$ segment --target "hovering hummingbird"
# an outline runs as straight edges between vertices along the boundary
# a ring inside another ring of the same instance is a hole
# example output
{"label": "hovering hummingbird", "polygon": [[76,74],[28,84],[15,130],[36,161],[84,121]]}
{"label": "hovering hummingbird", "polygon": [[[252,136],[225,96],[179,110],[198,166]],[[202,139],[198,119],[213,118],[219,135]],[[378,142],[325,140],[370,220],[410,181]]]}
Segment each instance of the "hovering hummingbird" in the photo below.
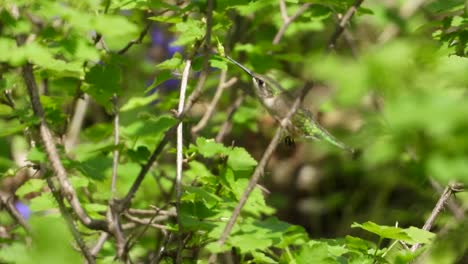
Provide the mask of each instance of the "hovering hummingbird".
{"label": "hovering hummingbird", "polygon": [[[277,82],[270,77],[258,74],[253,72],[238,62],[226,55],[226,58],[235,64],[252,77],[256,95],[262,104],[273,117],[280,122],[284,118],[285,118],[292,107],[294,103],[294,97]],[[354,154],[354,150],[338,140],[332,135],[315,120],[311,112],[301,107],[300,106],[291,118],[287,128],[288,132],[293,136],[297,136],[307,138],[311,138],[326,141],[335,146]]]}

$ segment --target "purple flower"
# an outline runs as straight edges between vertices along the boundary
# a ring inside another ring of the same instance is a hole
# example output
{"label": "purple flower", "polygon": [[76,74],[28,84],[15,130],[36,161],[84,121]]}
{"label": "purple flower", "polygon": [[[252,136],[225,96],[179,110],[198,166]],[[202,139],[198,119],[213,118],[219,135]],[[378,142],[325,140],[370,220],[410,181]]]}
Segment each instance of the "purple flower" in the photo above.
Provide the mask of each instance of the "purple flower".
{"label": "purple flower", "polygon": [[164,46],[165,44],[165,34],[157,27],[153,27],[151,31],[151,37],[152,43],[153,45],[157,45]]}
{"label": "purple flower", "polygon": [[16,201],[18,202],[15,202],[15,207],[22,216],[27,220],[31,215],[31,211],[28,206],[20,201]]}
{"label": "purple flower", "polygon": [[181,46],[173,45],[173,43],[175,40],[174,38],[169,42],[167,50],[168,52],[169,57],[171,57],[177,52],[181,53],[183,51],[183,47]]}

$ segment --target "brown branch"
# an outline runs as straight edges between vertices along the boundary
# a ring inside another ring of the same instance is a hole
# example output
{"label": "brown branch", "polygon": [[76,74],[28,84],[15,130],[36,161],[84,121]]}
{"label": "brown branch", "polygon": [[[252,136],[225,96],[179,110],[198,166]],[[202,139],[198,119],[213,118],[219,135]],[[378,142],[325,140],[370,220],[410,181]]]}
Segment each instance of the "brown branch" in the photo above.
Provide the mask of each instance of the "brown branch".
{"label": "brown branch", "polygon": [[78,246],[82,252],[88,263],[91,264],[96,263],[93,256],[87,247],[77,228],[74,223],[74,222],[70,213],[66,207],[63,201],[63,197],[61,196],[59,192],[56,188],[51,178],[47,178],[46,181],[54,197],[58,204],[59,209],[75,240]]}
{"label": "brown branch", "polygon": [[99,252],[102,248],[104,244],[107,240],[109,236],[109,234],[105,232],[102,232],[98,240],[95,245],[91,250],[91,254],[95,257],[97,256]]}
{"label": "brown branch", "polygon": [[283,21],[283,22],[280,28],[274,38],[271,44],[278,45],[290,24],[309,8],[312,5],[309,3],[303,4],[290,18],[287,14],[286,5],[284,1],[285,0],[280,0],[280,9]]}
{"label": "brown branch", "polygon": [[129,213],[139,215],[153,215],[155,214],[163,216],[174,217],[177,215],[175,210],[170,209],[168,210],[163,210],[155,207],[154,209],[150,210],[143,209],[129,208],[128,211]]}
{"label": "brown branch", "polygon": [[[296,99],[293,105],[290,110],[287,114],[283,120],[282,118],[280,125],[262,157],[254,172],[250,178],[248,185],[244,192],[240,198],[238,203],[231,216],[218,241],[218,244],[222,247],[225,243],[236,221],[240,214],[242,209],[246,203],[250,195],[256,186],[259,179],[264,174],[264,170],[268,162],[279,143],[283,131],[288,125],[292,116],[296,111],[300,104],[310,87],[305,87],[307,88],[302,89],[301,96]],[[217,254],[213,253],[210,257],[208,261],[210,263],[215,263],[217,258]]]}
{"label": "brown branch", "polygon": [[[430,231],[435,222],[436,219],[444,207],[445,205],[454,193],[459,192],[464,188],[463,185],[457,184],[448,184],[444,190],[435,206],[432,211],[429,217],[426,221],[422,229],[428,231]],[[419,243],[415,244],[411,247],[411,252],[414,252],[419,248],[420,244]]]}
{"label": "brown branch", "polygon": [[31,229],[29,225],[23,217],[19,211],[18,213],[18,211],[13,203],[13,198],[14,198],[12,194],[2,191],[0,191],[0,205],[3,204],[7,210],[10,215],[29,233],[31,233]]}
{"label": "brown branch", "polygon": [[327,46],[327,51],[329,52],[335,49],[336,43],[338,39],[344,31],[345,27],[350,20],[356,12],[357,10],[364,0],[356,0],[354,4],[350,7],[340,21],[336,26],[335,30],[330,39]]}
{"label": "brown branch", "polygon": [[229,131],[231,125],[231,121],[235,113],[245,99],[245,94],[243,93],[237,97],[235,101],[229,108],[227,111],[227,117],[225,121],[222,125],[216,137],[216,142],[222,142],[224,138]]}
{"label": "brown branch", "polygon": [[125,237],[122,231],[120,220],[119,213],[115,205],[116,197],[116,186],[118,169],[119,157],[119,125],[120,123],[119,118],[118,99],[116,94],[114,94],[111,100],[112,101],[114,117],[114,146],[112,167],[111,184],[111,199],[109,200],[109,204],[107,212],[107,219],[110,231],[114,236],[116,240],[117,254],[120,259],[125,262],[128,256],[127,255],[128,253],[125,249]]}
{"label": "brown branch", "polygon": [[72,149],[76,144],[78,140],[79,133],[82,127],[85,116],[89,102],[89,95],[83,93],[83,98],[76,98],[75,110],[74,110],[72,119],[68,128],[65,138],[65,149],[68,151]]}
{"label": "brown branch", "polygon": [[126,213],[123,215],[129,220],[132,222],[139,224],[151,226],[151,227],[164,230],[169,230],[169,228],[164,225],[159,224],[155,223],[153,218],[146,218],[142,219],[131,215],[132,214]]}
{"label": "brown branch", "polygon": [[233,85],[237,80],[235,77],[226,82],[226,80],[227,70],[222,70],[219,83],[214,96],[212,100],[207,108],[205,113],[198,123],[198,124],[193,127],[192,130],[192,134],[196,134],[202,130],[207,124],[210,118],[212,117],[218,103],[224,90],[229,87]]}
{"label": "brown branch", "polygon": [[129,41],[126,46],[117,52],[117,54],[122,55],[128,51],[134,44],[138,44],[142,43],[142,41],[147,34],[152,24],[152,21],[148,22],[144,29],[141,31],[137,39]]}
{"label": "brown branch", "polygon": [[[461,206],[457,204],[455,199],[449,199],[447,203],[448,208],[451,210],[457,221],[461,221],[464,217],[464,210]],[[444,191],[443,187],[434,179],[433,178],[429,178],[430,182],[433,188],[441,195]]]}
{"label": "brown branch", "polygon": [[40,119],[39,130],[41,139],[43,143],[46,154],[47,152],[48,159],[57,178],[60,184],[61,193],[70,204],[81,223],[91,229],[107,231],[108,230],[106,221],[96,220],[89,217],[83,208],[72,185],[68,180],[67,173],[61,161],[50,130],[45,120],[43,108],[39,99],[39,95],[36,82],[34,78],[32,64],[28,63],[22,67],[22,75],[25,82],[35,116]]}

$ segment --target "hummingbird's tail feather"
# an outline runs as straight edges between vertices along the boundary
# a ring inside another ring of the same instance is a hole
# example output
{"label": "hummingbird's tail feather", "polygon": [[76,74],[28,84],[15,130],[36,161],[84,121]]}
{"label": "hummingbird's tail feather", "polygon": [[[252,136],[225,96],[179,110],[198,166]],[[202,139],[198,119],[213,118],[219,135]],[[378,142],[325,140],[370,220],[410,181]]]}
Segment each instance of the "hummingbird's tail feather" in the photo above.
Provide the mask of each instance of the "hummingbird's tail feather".
{"label": "hummingbird's tail feather", "polygon": [[355,154],[355,149],[347,145],[336,138],[316,121],[314,119],[312,115],[309,111],[304,110],[300,113],[308,117],[308,120],[307,125],[304,126],[305,133],[308,137],[312,137],[321,140],[325,141],[332,145],[348,152],[351,154]]}

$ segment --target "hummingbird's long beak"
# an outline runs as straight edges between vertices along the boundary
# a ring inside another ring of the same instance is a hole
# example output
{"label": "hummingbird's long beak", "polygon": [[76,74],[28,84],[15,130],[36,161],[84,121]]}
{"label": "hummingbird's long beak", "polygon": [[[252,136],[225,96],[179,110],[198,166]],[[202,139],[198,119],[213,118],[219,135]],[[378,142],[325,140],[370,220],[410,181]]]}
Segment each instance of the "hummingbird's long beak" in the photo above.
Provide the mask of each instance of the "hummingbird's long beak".
{"label": "hummingbird's long beak", "polygon": [[243,70],[252,77],[254,77],[253,72],[251,71],[243,65],[236,61],[230,57],[226,55],[225,57],[233,63],[235,64]]}

